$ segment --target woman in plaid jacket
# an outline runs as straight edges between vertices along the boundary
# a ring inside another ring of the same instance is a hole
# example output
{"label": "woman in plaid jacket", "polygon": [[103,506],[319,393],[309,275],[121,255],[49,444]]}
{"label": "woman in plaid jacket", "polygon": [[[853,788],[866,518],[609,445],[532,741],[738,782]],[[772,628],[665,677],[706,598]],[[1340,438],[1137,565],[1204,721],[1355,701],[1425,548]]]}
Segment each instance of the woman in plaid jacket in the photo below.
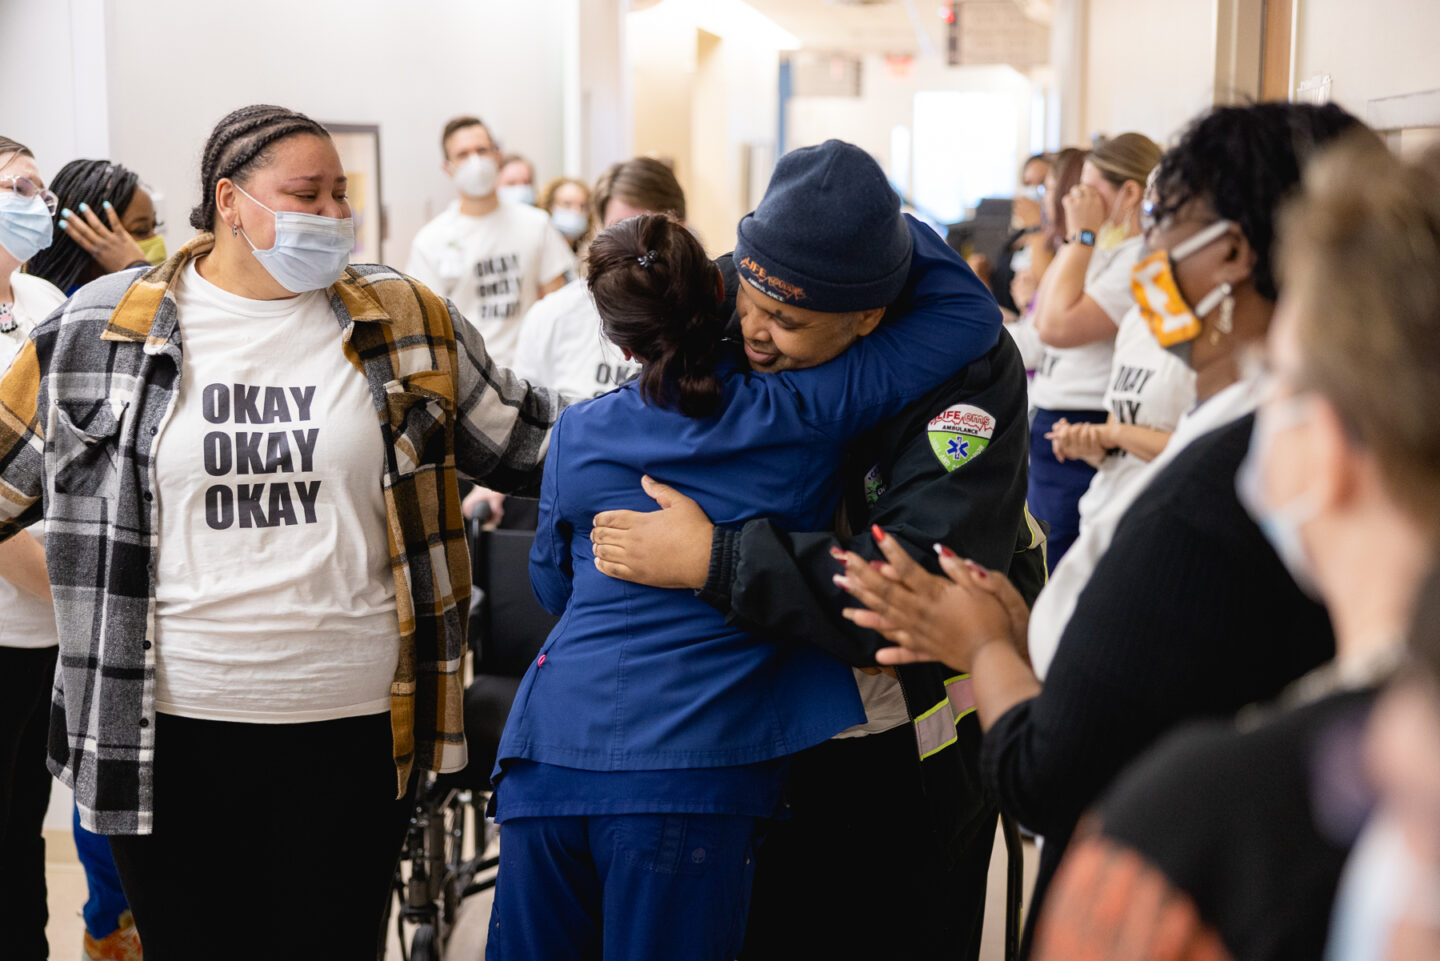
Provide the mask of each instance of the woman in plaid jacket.
{"label": "woman in plaid jacket", "polygon": [[[274,106],[252,106],[226,116],[208,138],[202,162],[202,199],[190,218],[199,235],[158,268],[111,275],[87,286],[34,330],[0,383],[0,539],[44,516],[61,651],[53,703],[48,765],[74,791],[84,826],[109,836],[149,959],[252,956],[374,957],[383,905],[407,818],[407,787],[415,767],[447,772],[465,765],[460,676],[470,579],[457,490],[457,472],[504,492],[536,485],[560,401],[493,365],[479,336],[445,299],[385,266],[346,266],[353,240],[343,167],[325,128],[301,114]],[[328,816],[311,821],[298,851],[293,811],[325,808]],[[217,869],[197,885],[184,869],[202,849]],[[242,939],[225,935],[239,904],[250,905]],[[284,909],[301,905],[309,924],[291,925]]]}

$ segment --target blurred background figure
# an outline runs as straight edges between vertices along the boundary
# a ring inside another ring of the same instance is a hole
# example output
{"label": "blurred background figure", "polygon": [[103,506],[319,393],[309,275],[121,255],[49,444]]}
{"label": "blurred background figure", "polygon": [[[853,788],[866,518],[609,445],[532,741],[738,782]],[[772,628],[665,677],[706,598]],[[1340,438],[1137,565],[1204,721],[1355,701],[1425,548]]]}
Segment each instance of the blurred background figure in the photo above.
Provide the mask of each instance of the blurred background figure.
{"label": "blurred background figure", "polygon": [[166,257],[165,241],[158,233],[165,226],[157,221],[153,192],[142,184],[138,175],[124,166],[104,160],[73,160],[61,168],[52,185],[60,204],[56,217],[55,242],[30,262],[27,272],[47,280],[68,295],[91,280],[128,267],[163,263]]}
{"label": "blurred background figure", "polygon": [[[11,921],[6,932],[7,956],[38,958],[46,957],[47,892],[42,827],[53,783],[45,762],[52,686],[59,645],[43,548],[43,521],[0,545],[0,709],[0,901]],[[52,244],[52,215],[59,208],[56,196],[47,188],[30,148],[0,135],[0,371],[25,344],[32,329],[64,301],[63,293],[47,282],[19,271],[22,265]]]}
{"label": "blurred background figure", "polygon": [[529,160],[518,154],[507,154],[502,157],[497,178],[498,194],[503,202],[531,205],[536,204],[535,175],[534,167]]}
{"label": "blurred background figure", "polygon": [[459,198],[415,235],[406,272],[453,302],[462,315],[481,332],[493,359],[501,366],[512,366],[524,314],[539,299],[560,289],[576,266],[573,250],[545,213],[525,203],[503,202],[499,194],[500,152],[487,126],[476,116],[460,116],[447,122],[440,137],[445,170],[452,179]]}
{"label": "blurred background figure", "polygon": [[569,242],[572,250],[578,253],[592,231],[593,224],[590,207],[590,188],[583,182],[575,178],[562,177],[553,180],[546,184],[540,194],[538,206],[550,214],[552,224]]}

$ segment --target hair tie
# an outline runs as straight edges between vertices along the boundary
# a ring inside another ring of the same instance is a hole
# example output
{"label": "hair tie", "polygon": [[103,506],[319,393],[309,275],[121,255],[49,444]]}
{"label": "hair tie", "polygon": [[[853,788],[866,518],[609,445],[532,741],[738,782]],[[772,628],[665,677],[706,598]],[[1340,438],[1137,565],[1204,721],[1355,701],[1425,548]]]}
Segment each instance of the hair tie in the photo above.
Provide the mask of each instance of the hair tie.
{"label": "hair tie", "polygon": [[636,258],[640,267],[647,270],[658,260],[658,253],[654,250],[650,250]]}

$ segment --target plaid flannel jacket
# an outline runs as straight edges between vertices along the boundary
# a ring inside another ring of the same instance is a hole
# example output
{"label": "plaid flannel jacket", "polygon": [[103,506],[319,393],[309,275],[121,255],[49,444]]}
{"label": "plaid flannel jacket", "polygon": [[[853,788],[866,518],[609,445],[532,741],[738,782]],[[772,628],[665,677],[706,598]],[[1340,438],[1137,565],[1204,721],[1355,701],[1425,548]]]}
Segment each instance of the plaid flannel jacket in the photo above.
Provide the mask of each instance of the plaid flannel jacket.
{"label": "plaid flannel jacket", "polygon": [[[0,540],[43,516],[47,519],[46,550],[61,642],[52,711],[48,766],[74,790],[84,827],[107,835],[151,832],[154,735],[155,631],[154,577],[158,535],[153,505],[155,440],[174,404],[180,384],[182,338],[172,286],[189,259],[210,250],[214,237],[202,233],[158,268],[111,275],[87,286],[34,330],[0,382]],[[337,324],[336,346],[366,375],[388,458],[382,479],[399,624],[400,655],[390,694],[397,783],[402,792],[414,765],[436,771],[455,771],[467,763],[462,722],[462,665],[470,590],[469,560],[457,489],[457,471],[503,492],[537,485],[551,428],[562,406],[557,394],[531,386],[493,364],[478,333],[447,301],[389,267],[353,265],[328,293]]]}

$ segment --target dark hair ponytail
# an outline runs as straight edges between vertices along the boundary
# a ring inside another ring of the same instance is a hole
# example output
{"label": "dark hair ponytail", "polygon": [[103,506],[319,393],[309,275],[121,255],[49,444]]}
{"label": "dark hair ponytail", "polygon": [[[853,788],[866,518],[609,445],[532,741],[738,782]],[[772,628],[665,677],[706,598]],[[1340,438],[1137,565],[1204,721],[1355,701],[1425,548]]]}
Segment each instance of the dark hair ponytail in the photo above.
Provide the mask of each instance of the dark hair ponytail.
{"label": "dark hair ponytail", "polygon": [[190,212],[189,222],[197,231],[213,230],[216,212],[215,191],[220,178],[239,182],[255,169],[266,165],[271,159],[268,148],[282,139],[297,134],[309,134],[329,139],[330,133],[323,125],[298,112],[274,105],[253,105],[237,109],[218,122],[206,142],[201,163],[201,200]]}
{"label": "dark hair ponytail", "polygon": [[588,249],[588,283],[601,317],[603,332],[613,343],[640,358],[644,365],[637,382],[646,401],[677,410],[692,418],[714,415],[723,399],[717,368],[724,325],[717,298],[718,271],[694,236],[678,221],[664,214],[647,214],[621,221],[599,234]]}

